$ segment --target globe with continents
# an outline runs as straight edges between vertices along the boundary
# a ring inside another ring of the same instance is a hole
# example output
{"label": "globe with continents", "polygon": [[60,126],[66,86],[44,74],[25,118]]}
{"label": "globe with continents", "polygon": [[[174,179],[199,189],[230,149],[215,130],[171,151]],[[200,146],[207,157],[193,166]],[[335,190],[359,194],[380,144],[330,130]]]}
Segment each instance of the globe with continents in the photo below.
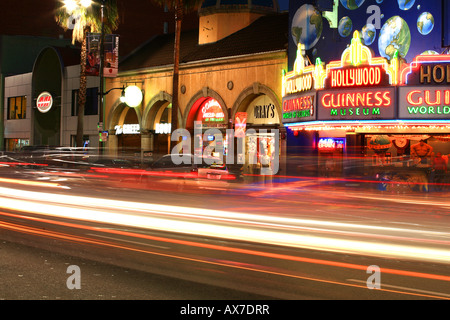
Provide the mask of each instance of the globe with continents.
{"label": "globe with continents", "polygon": [[352,20],[347,16],[345,17],[343,17],[339,22],[338,26],[338,30],[339,34],[343,37],[346,37],[350,35],[352,31],[353,25]]}
{"label": "globe with continents", "polygon": [[340,0],[341,4],[347,9],[352,10],[358,9],[364,2],[366,0]]}
{"label": "globe with continents", "polygon": [[374,25],[370,24],[366,24],[362,29],[362,35],[364,42],[365,45],[370,45],[374,42],[376,35],[376,29]]}
{"label": "globe with continents", "polygon": [[387,20],[380,31],[378,42],[378,46],[380,55],[390,60],[394,55],[397,50],[399,55],[399,56],[405,58],[409,50],[411,42],[411,36],[409,27],[407,23],[399,16],[393,16]]}
{"label": "globe with continents", "polygon": [[427,12],[423,12],[419,17],[417,21],[417,27],[419,32],[423,35],[428,35],[432,30],[434,26],[434,18],[431,13]]}
{"label": "globe with continents", "polygon": [[295,44],[298,45],[299,42],[305,45],[305,49],[310,49],[315,46],[320,37],[322,33],[323,27],[323,22],[321,13],[312,5],[304,4],[297,10],[292,20],[291,29],[292,37]]}
{"label": "globe with continents", "polygon": [[402,10],[408,10],[414,5],[415,1],[416,0],[397,0],[398,2],[399,8]]}

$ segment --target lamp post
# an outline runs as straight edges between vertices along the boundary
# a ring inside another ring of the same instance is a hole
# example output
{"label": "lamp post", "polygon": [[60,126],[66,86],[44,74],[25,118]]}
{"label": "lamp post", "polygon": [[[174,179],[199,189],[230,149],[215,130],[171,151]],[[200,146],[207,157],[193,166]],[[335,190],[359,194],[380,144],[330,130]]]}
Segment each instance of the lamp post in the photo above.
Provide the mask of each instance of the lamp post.
{"label": "lamp post", "polygon": [[[99,76],[100,80],[99,93],[99,123],[103,129],[103,125],[104,95],[104,58],[104,10],[105,0],[101,0],[101,25],[100,48],[100,65]],[[102,154],[103,152],[103,141],[99,139],[99,153]]]}

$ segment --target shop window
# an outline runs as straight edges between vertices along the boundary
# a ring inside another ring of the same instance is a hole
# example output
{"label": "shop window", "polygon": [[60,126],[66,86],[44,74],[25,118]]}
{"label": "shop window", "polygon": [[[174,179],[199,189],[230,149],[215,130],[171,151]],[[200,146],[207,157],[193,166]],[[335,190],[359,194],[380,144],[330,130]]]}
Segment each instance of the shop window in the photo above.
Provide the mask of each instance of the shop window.
{"label": "shop window", "polygon": [[21,96],[17,97],[9,97],[8,100],[8,107],[7,118],[8,120],[13,119],[25,119],[26,117],[26,96]]}
{"label": "shop window", "polygon": [[[98,93],[98,89],[99,88],[96,87],[92,88],[87,88],[86,91],[86,95],[85,110],[84,115],[97,115],[98,113],[98,104],[99,100]],[[71,116],[77,116],[78,114],[78,94],[79,90],[77,88],[76,90],[72,90],[72,99],[71,112]]]}

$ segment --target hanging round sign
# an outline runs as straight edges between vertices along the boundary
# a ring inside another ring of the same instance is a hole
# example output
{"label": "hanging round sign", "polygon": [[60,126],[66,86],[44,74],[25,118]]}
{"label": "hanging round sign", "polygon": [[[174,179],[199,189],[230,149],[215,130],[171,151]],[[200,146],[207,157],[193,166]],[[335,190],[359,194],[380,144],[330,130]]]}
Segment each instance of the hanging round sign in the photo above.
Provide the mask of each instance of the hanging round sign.
{"label": "hanging round sign", "polygon": [[51,108],[53,103],[53,99],[51,94],[50,93],[45,91],[46,92],[42,92],[38,97],[36,103],[37,108],[41,113],[45,113],[49,111]]}

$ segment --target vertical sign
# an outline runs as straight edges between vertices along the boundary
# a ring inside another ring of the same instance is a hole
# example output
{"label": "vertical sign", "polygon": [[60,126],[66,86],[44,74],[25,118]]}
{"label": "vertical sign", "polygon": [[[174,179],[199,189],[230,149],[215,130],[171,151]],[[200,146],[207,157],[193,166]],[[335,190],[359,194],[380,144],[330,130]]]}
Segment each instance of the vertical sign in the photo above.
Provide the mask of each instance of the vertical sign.
{"label": "vertical sign", "polygon": [[[116,77],[118,72],[119,36],[112,34],[106,34],[104,40],[104,71],[103,73],[104,77]],[[87,52],[86,59],[86,75],[91,76],[99,76],[100,62],[100,43],[101,33],[87,33],[87,44],[86,48]]]}
{"label": "vertical sign", "polygon": [[118,72],[119,47],[119,36],[114,34],[105,34],[104,50],[105,56],[104,54],[105,59],[104,64],[104,77],[116,77]]}
{"label": "vertical sign", "polygon": [[235,137],[241,138],[245,137],[246,128],[247,114],[246,112],[237,112],[235,116]]}

